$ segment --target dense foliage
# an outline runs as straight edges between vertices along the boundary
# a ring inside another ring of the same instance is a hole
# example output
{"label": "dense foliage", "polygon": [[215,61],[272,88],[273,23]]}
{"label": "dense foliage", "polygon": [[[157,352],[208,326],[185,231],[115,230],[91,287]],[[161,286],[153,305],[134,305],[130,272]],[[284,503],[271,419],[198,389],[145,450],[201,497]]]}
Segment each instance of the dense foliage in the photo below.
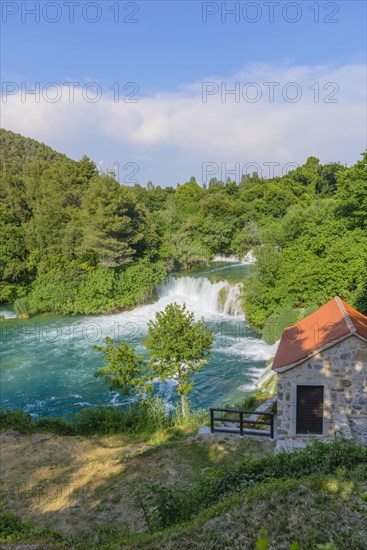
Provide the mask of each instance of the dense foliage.
{"label": "dense foliage", "polygon": [[109,337],[105,338],[105,346],[93,345],[93,349],[104,353],[104,366],[94,373],[94,377],[102,377],[109,385],[111,390],[118,390],[130,400],[132,396],[139,400],[150,399],[154,386],[154,380],[175,380],[177,392],[181,399],[181,412],[184,417],[187,412],[186,397],[193,387],[193,374],[199,372],[201,368],[208,363],[214,339],[212,329],[206,325],[203,318],[195,322],[194,313],[188,311],[184,305],[173,303],[167,305],[165,309],[156,313],[155,319],[148,322],[148,335],[143,341],[149,356],[138,355],[131,345],[123,341],[117,343]]}
{"label": "dense foliage", "polygon": [[100,175],[92,161],[85,157],[76,162],[33,140],[2,130],[0,134],[2,150],[0,195],[1,259],[0,301],[7,302],[26,296],[22,306],[27,312],[48,311],[67,313],[96,313],[131,307],[148,299],[169,270],[187,269],[220,253],[234,253],[241,256],[252,248],[258,260],[253,273],[246,281],[243,299],[247,317],[254,326],[262,327],[271,314],[277,321],[284,310],[303,310],[320,305],[337,294],[367,314],[367,152],[352,168],[336,163],[321,165],[317,158],[311,156],[306,163],[282,177],[263,179],[256,174],[243,176],[240,182],[211,180],[207,187],[198,185],[194,177],[176,189],[136,185],[132,189],[119,184],[112,175]]}
{"label": "dense foliage", "polygon": [[119,390],[124,395],[129,398],[130,405],[130,398],[136,391],[142,393],[149,383],[145,380],[144,361],[142,357],[138,355],[133,347],[124,341],[117,343],[111,338],[107,336],[104,346],[94,345],[93,350],[104,352],[104,366],[94,373],[95,378],[101,377],[109,384],[110,390]]}
{"label": "dense foliage", "polygon": [[183,417],[187,410],[186,397],[193,387],[193,380],[192,375],[199,372],[209,361],[211,349],[214,341],[212,329],[206,325],[203,318],[195,322],[194,313],[187,311],[186,306],[175,303],[167,305],[165,309],[156,313],[155,319],[148,322],[148,335],[143,341],[149,352],[149,364],[155,376],[160,380],[170,380],[174,379],[177,383],[177,392],[181,399],[181,408]]}

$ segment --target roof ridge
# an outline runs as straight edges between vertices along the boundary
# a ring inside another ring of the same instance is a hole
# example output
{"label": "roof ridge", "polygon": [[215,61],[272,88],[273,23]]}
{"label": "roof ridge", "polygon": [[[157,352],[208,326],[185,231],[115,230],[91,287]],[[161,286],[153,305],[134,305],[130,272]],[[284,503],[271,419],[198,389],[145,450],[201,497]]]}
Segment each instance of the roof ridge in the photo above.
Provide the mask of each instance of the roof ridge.
{"label": "roof ridge", "polygon": [[335,296],[335,300],[349,329],[352,332],[356,332],[357,330],[346,309],[342,301],[339,297],[340,296]]}

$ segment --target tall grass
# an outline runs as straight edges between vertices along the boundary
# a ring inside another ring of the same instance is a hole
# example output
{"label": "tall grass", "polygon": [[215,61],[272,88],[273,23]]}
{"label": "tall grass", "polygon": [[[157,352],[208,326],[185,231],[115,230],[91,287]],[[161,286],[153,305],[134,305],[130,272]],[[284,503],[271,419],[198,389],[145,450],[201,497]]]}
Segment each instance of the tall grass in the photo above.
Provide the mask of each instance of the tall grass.
{"label": "tall grass", "polygon": [[173,411],[168,411],[164,401],[157,397],[139,401],[128,408],[123,408],[107,406],[88,407],[75,414],[68,420],[62,417],[40,417],[35,419],[21,409],[13,410],[0,410],[0,430],[13,429],[22,433],[43,432],[50,432],[62,435],[91,435],[96,434],[105,435],[121,433],[136,434],[150,434],[176,427],[194,430],[201,424],[208,420],[207,412],[203,410],[189,410],[186,416],[182,416],[180,409],[176,407]]}

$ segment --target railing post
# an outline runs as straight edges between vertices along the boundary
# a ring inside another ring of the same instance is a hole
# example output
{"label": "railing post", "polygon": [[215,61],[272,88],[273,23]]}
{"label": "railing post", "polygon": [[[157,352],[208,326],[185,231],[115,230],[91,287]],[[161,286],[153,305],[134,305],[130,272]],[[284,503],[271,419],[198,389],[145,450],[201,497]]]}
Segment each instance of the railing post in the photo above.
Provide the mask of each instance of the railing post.
{"label": "railing post", "polygon": [[210,408],[210,417],[211,429],[211,433],[214,433],[214,409],[212,408]]}
{"label": "railing post", "polygon": [[240,436],[243,436],[243,412],[238,413],[240,414]]}
{"label": "railing post", "polygon": [[274,413],[271,417],[270,432],[270,436],[273,441],[274,437]]}

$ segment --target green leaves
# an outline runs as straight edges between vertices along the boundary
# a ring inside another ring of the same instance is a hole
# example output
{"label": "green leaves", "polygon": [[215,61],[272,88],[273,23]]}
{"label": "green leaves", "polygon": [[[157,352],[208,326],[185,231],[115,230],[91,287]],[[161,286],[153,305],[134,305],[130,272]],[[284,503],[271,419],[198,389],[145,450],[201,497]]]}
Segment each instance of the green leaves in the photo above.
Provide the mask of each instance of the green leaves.
{"label": "green leaves", "polygon": [[147,391],[149,387],[145,376],[144,359],[137,355],[133,347],[124,342],[115,343],[113,339],[107,337],[105,341],[105,346],[93,346],[93,349],[104,353],[104,362],[107,364],[93,374],[96,377],[102,377],[108,384],[111,390],[119,390],[125,396],[130,397],[134,391]]}
{"label": "green leaves", "polygon": [[365,151],[362,160],[358,162],[353,166],[342,172],[339,178],[336,196],[338,202],[338,206],[336,212],[338,216],[345,218],[348,227],[352,229],[357,227],[367,229],[367,151]]}
{"label": "green leaves", "polygon": [[162,380],[173,379],[177,380],[177,391],[182,403],[182,415],[186,413],[185,397],[192,389],[193,385],[192,374],[200,370],[209,361],[211,348],[214,340],[212,330],[204,323],[203,318],[195,323],[194,314],[187,311],[185,306],[174,303],[168,305],[164,311],[157,312],[155,321],[150,321],[148,325],[148,335],[143,342],[149,352],[149,361],[138,355],[132,346],[125,342],[116,343],[113,339],[107,337],[104,346],[93,346],[94,349],[103,353],[105,365],[94,374],[95,377],[102,377],[108,383],[111,390],[117,390],[129,397],[135,392],[148,392],[152,390],[152,380],[156,377]]}
{"label": "green leaves", "polygon": [[134,197],[130,190],[121,186],[111,176],[99,176],[92,179],[90,185],[83,198],[82,211],[85,228],[80,250],[86,252],[93,250],[97,252],[100,265],[107,267],[116,267],[130,262],[136,253],[135,246],[142,238],[141,232],[143,221],[143,213],[134,202]]}
{"label": "green leaves", "polygon": [[194,314],[186,310],[186,306],[175,303],[166,306],[165,310],[156,313],[156,320],[148,322],[148,335],[143,342],[150,354],[149,364],[155,376],[162,380],[175,379],[178,384],[177,389],[182,401],[182,411],[184,414],[185,404],[185,396],[192,390],[192,383],[191,376],[207,364],[210,358],[210,351],[214,340],[212,331],[205,323],[203,319],[195,322]]}
{"label": "green leaves", "polygon": [[5,154],[1,157],[0,218],[1,257],[0,262],[0,301],[11,301],[28,294],[31,312],[102,313],[139,304],[153,295],[155,284],[163,280],[166,270],[190,269],[219,253],[245,253],[251,248],[256,248],[257,264],[254,273],[245,280],[244,301],[247,318],[254,326],[262,328],[267,317],[288,304],[295,309],[313,304],[320,305],[337,294],[366,312],[367,216],[367,151],[359,162],[348,168],[338,163],[322,165],[317,157],[309,157],[303,165],[283,176],[268,179],[244,174],[239,185],[228,179],[225,183],[212,178],[207,190],[196,183],[195,178],[175,189],[136,185],[132,188],[121,185],[110,175],[100,175],[94,163],[85,156],[77,163],[41,143],[1,129],[0,140]]}

